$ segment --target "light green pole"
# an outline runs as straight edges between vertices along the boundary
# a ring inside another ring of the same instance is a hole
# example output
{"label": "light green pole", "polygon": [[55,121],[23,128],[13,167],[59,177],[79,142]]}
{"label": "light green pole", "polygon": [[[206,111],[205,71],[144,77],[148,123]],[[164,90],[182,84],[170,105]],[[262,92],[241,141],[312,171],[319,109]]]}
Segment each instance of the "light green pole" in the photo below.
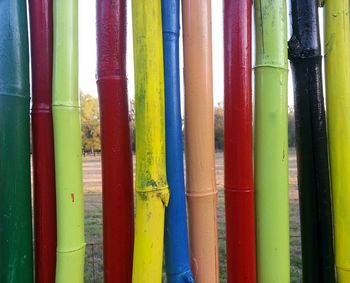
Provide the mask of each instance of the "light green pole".
{"label": "light green pole", "polygon": [[78,83],[78,0],[54,0],[54,62],[53,85],[53,113],[54,133],[56,180],[57,218],[57,250],[56,283],[84,283],[84,260],[85,252],[84,229],[84,211],[82,177],[82,167],[81,146],[80,115]]}
{"label": "light green pole", "polygon": [[289,234],[289,211],[288,188],[288,114],[287,91],[288,73],[287,40],[287,17],[285,0],[256,0],[255,6],[256,50],[255,83],[255,174],[256,198],[256,222],[257,244],[257,278],[259,283],[290,283]]}

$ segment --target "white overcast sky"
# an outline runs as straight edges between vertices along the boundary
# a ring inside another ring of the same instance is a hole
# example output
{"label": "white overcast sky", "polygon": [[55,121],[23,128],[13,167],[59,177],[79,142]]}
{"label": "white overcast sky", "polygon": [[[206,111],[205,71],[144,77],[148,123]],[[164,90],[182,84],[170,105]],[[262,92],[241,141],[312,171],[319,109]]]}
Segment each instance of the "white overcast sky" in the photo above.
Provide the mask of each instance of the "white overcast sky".
{"label": "white overcast sky", "polygon": [[[80,89],[84,92],[97,96],[97,92],[95,80],[96,66],[96,14],[95,7],[96,0],[79,0],[79,81]],[[224,85],[223,62],[223,8],[222,1],[218,0],[212,0],[212,23],[213,63],[213,92],[215,105],[223,101]],[[132,29],[131,6],[131,0],[128,0],[127,30],[127,65],[128,87],[129,99],[134,99],[134,73],[133,62]],[[293,97],[291,79],[291,75],[289,75],[289,92],[288,97],[289,105],[293,105]],[[180,68],[183,69],[182,54],[182,48],[180,48]],[[323,25],[322,16],[322,12],[320,11],[320,19],[321,26]],[[182,45],[182,35],[180,35],[180,45]],[[183,80],[181,76],[182,91],[183,89]],[[324,35],[321,31],[321,37]]]}

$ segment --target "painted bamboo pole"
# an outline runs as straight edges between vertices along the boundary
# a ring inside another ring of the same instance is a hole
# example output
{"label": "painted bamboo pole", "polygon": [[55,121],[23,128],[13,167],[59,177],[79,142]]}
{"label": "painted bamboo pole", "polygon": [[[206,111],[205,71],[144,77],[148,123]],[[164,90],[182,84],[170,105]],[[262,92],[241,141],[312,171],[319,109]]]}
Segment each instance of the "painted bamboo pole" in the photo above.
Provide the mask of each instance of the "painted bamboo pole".
{"label": "painted bamboo pole", "polygon": [[132,277],[133,246],[134,232],[133,178],[129,123],[126,68],[126,0],[100,0],[96,2],[97,8],[97,44],[98,52],[97,83],[99,95],[101,123],[102,159],[103,207],[104,277],[104,282],[130,282]]}
{"label": "painted bamboo pole", "polygon": [[167,206],[169,199],[169,195],[166,172],[165,141],[164,77],[163,58],[162,31],[161,0],[132,0],[134,49],[136,121],[136,212],[133,279],[133,283],[150,282],[154,283],[161,282],[162,276],[164,225],[165,206]]}
{"label": "painted bamboo pole", "polygon": [[179,49],[180,11],[180,0],[162,0],[162,13],[164,57],[165,93],[166,121],[166,153],[167,175],[171,197],[171,200],[165,214],[165,254],[167,277],[169,283],[174,283],[193,282],[193,275],[191,270],[188,239],[187,220],[184,178],[182,131],[182,123],[180,99]]}
{"label": "painted bamboo pole", "polygon": [[31,39],[31,56],[32,78],[32,151],[33,155],[34,205],[35,271],[35,281],[39,283],[54,282],[55,278],[56,260],[56,202],[53,132],[52,109],[52,83],[53,49],[53,11],[52,0],[29,0]]}
{"label": "painted bamboo pole", "polygon": [[350,126],[350,84],[350,35],[349,4],[349,0],[326,0],[325,5],[325,52],[327,104],[327,114],[328,124],[331,178],[333,208],[334,212],[335,246],[335,259],[338,282],[343,283],[350,282],[350,205]]}
{"label": "painted bamboo pole", "polygon": [[320,42],[318,18],[318,0],[292,0],[292,20],[293,34],[289,42],[289,56],[293,73],[295,98],[294,106],[295,110],[298,172],[299,202],[300,208],[302,243],[303,282],[318,282],[331,283],[335,282],[332,215],[328,161],[328,152],[325,114],[322,83],[322,61]]}
{"label": "painted bamboo pole", "polygon": [[82,171],[80,113],[78,83],[78,0],[54,0],[54,58],[53,81],[53,114],[55,159],[57,214],[57,250],[56,283],[65,283],[70,282],[79,283],[84,282],[84,260],[85,252],[84,229],[84,206],[82,182]]}
{"label": "painted bamboo pole", "polygon": [[186,148],[187,191],[189,215],[190,239],[192,269],[196,283],[212,283],[219,282],[217,230],[217,219],[216,215],[217,201],[217,194],[215,176],[215,157],[212,83],[211,0],[183,0],[184,52],[185,103],[185,126]]}
{"label": "painted bamboo pole", "polygon": [[225,0],[224,5],[224,54],[225,76],[225,117],[224,122],[225,138],[224,142],[225,184],[226,232],[227,276],[227,282],[256,282],[256,255],[255,232],[255,215],[253,177],[252,142],[252,83],[251,30],[252,19],[251,6],[251,0],[240,1],[232,0]]}
{"label": "painted bamboo pole", "polygon": [[26,1],[12,0],[2,0],[0,4],[0,132],[0,282],[5,283],[19,282],[24,283],[33,282],[32,224],[31,205],[30,172],[29,112],[30,87],[29,83],[29,60]]}
{"label": "painted bamboo pole", "polygon": [[255,82],[255,132],[254,139],[255,161],[254,166],[256,197],[256,224],[257,246],[257,281],[261,283],[290,282],[289,235],[289,212],[288,189],[288,113],[287,92],[288,70],[287,45],[287,29],[286,2],[282,0],[257,0],[255,5],[256,51]]}

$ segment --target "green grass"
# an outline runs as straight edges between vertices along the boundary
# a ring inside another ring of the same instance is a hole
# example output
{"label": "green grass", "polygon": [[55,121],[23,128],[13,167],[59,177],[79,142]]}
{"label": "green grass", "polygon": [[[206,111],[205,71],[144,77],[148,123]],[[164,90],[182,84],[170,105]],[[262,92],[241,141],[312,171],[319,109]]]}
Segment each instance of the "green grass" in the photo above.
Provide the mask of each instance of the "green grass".
{"label": "green grass", "polygon": [[[84,162],[84,181],[86,193],[85,194],[85,226],[87,247],[86,252],[85,282],[98,283],[103,281],[102,241],[102,198],[100,190],[100,184],[96,184],[96,178],[100,173],[100,161],[97,159],[86,159]],[[295,168],[296,164],[294,151],[290,151],[290,188],[291,192],[290,207],[290,240],[291,262],[291,283],[303,282],[301,278],[302,274],[301,245],[298,201],[296,197],[296,172]],[[220,269],[220,282],[226,282],[226,256],[225,243],[226,239],[225,230],[225,217],[223,187],[223,157],[220,152],[217,156],[216,169],[217,167],[218,201],[218,227],[219,247]]]}

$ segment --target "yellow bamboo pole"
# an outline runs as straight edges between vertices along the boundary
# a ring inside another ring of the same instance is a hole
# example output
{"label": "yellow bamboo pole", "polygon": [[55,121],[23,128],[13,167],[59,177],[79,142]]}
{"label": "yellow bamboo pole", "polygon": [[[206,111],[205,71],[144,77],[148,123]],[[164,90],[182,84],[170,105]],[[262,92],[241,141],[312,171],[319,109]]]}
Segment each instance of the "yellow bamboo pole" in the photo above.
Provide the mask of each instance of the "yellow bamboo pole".
{"label": "yellow bamboo pole", "polygon": [[217,195],[215,177],[215,157],[212,83],[212,59],[211,6],[211,0],[183,0],[184,52],[185,97],[185,125],[186,147],[187,193],[188,201],[190,241],[192,268],[196,283],[212,283],[219,282],[216,208],[217,204]]}
{"label": "yellow bamboo pole", "polygon": [[136,212],[133,279],[133,283],[160,283],[162,278],[163,243],[165,207],[169,199],[169,195],[166,172],[165,145],[165,121],[164,98],[164,81],[162,31],[161,0],[132,0],[134,49],[136,128]]}
{"label": "yellow bamboo pole", "polygon": [[326,74],[327,107],[328,115],[330,163],[334,214],[335,244],[335,254],[338,279],[340,283],[350,282],[350,192],[350,35],[349,4],[349,0],[327,0],[325,3],[325,42],[326,50],[325,52]]}

